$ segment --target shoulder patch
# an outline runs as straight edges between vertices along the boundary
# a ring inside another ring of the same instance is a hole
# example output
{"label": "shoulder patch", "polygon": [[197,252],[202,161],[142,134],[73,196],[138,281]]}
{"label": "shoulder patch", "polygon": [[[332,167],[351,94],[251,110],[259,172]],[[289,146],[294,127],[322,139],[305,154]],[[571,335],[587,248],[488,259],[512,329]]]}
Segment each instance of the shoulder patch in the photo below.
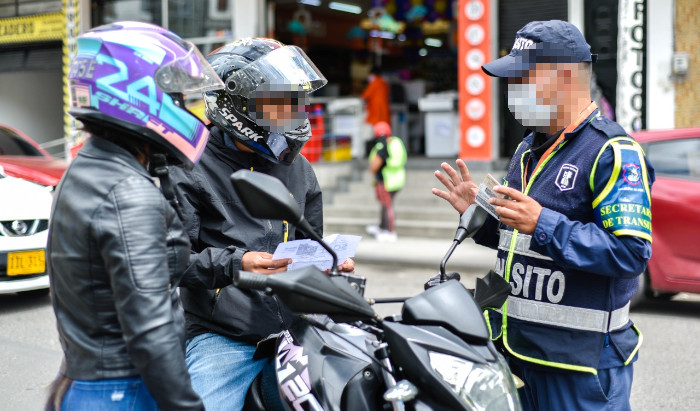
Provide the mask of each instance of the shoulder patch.
{"label": "shoulder patch", "polygon": [[642,182],[641,171],[641,166],[635,163],[627,163],[622,166],[622,173],[624,181],[628,183],[631,186],[636,186]]}
{"label": "shoulder patch", "polygon": [[627,132],[617,123],[613,121],[602,116],[599,116],[594,119],[590,123],[592,127],[601,132],[609,138],[614,137],[623,136],[627,136]]}

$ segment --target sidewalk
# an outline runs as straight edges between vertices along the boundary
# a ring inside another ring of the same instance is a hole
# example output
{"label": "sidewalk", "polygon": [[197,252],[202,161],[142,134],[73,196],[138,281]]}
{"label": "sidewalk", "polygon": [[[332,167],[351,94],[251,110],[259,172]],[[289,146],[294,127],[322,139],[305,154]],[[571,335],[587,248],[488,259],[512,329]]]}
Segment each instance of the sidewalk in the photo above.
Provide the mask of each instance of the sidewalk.
{"label": "sidewalk", "polygon": [[[452,243],[452,238],[438,239],[428,239],[405,237],[400,237],[395,243],[385,243],[379,242],[369,235],[364,235],[358,247],[355,258],[357,270],[361,273],[361,264],[370,264],[421,267],[438,272],[442,259]],[[496,251],[476,244],[470,239],[466,239],[455,250],[446,265],[446,271],[454,271],[481,270],[485,273],[495,266],[496,256]]]}

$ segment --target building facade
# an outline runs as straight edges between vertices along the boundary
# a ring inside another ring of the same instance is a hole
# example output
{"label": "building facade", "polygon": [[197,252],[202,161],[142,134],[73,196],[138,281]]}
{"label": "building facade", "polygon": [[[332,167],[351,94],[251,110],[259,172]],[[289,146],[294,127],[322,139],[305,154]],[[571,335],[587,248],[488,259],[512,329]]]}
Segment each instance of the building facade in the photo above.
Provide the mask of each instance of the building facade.
{"label": "building facade", "polygon": [[[486,51],[483,60],[491,60],[509,52],[516,31],[530,20],[565,19],[578,26],[601,59],[595,66],[598,93],[609,103],[611,115],[628,129],[661,129],[700,126],[700,69],[700,41],[700,2],[693,0],[543,0],[435,0],[424,2],[426,14],[410,24],[406,16],[421,7],[415,0],[345,0],[336,2],[332,11],[328,0],[0,0],[0,123],[20,129],[43,145],[75,139],[75,125],[67,114],[66,75],[76,35],[90,27],[119,20],[138,20],[160,24],[196,44],[205,54],[234,39],[250,36],[273,36],[303,47],[330,80],[327,99],[355,94],[363,79],[355,79],[368,55],[376,64],[377,58],[403,82],[403,73],[412,69],[414,77],[427,82],[427,91],[420,88],[407,90],[405,99],[416,98],[413,94],[452,88],[461,97],[454,111],[462,126],[456,128],[455,137],[462,146],[460,156],[468,158],[477,151],[469,149],[476,141],[488,145],[488,150],[480,149],[476,158],[487,161],[511,156],[524,131],[506,109],[502,85],[498,79],[476,79],[479,69],[466,69],[466,55],[475,48]],[[395,22],[407,24],[408,31],[360,30],[370,14],[379,11],[396,18]],[[474,22],[483,24],[485,44],[475,45]],[[423,137],[422,123],[410,123],[407,132]],[[457,20],[466,15],[479,16],[460,27]],[[411,31],[417,20],[422,19],[422,32]],[[67,150],[59,143],[52,152],[60,154]],[[480,102],[474,101],[480,92],[490,94]],[[483,129],[475,135],[473,125],[477,124]],[[488,14],[479,15],[479,6]]]}

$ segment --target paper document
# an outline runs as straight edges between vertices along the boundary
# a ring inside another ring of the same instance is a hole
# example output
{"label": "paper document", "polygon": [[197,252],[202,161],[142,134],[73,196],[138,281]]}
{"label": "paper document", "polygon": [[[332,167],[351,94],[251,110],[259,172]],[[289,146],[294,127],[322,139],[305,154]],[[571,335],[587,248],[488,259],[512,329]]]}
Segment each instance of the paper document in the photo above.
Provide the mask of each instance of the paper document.
{"label": "paper document", "polygon": [[[303,239],[280,243],[277,247],[273,255],[273,259],[280,259],[291,258],[292,262],[288,267],[289,270],[301,268],[306,266],[313,265],[322,270],[330,269],[332,264],[332,257],[318,242],[308,239]],[[348,235],[335,234],[322,238],[336,253],[338,257],[338,264],[342,264],[348,258],[354,257],[358,245],[362,237],[357,235]]]}
{"label": "paper document", "polygon": [[500,219],[498,215],[495,210],[495,206],[489,203],[490,198],[504,198],[504,195],[495,193],[492,189],[496,186],[499,185],[498,181],[489,173],[484,180],[484,182],[479,185],[479,189],[477,195],[475,199],[477,204],[483,208],[496,219]]}

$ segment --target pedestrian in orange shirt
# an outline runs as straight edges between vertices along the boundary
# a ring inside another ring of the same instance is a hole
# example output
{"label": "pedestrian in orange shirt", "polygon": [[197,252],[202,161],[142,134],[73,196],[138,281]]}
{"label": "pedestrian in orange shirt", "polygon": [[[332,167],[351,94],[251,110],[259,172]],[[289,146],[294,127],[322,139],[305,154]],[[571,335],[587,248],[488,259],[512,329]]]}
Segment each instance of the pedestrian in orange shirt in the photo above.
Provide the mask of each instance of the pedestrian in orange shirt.
{"label": "pedestrian in orange shirt", "polygon": [[389,90],[388,84],[381,76],[378,67],[373,67],[370,72],[368,79],[368,84],[364,90],[361,97],[365,100],[367,107],[367,112],[366,123],[373,125],[381,121],[390,123]]}

